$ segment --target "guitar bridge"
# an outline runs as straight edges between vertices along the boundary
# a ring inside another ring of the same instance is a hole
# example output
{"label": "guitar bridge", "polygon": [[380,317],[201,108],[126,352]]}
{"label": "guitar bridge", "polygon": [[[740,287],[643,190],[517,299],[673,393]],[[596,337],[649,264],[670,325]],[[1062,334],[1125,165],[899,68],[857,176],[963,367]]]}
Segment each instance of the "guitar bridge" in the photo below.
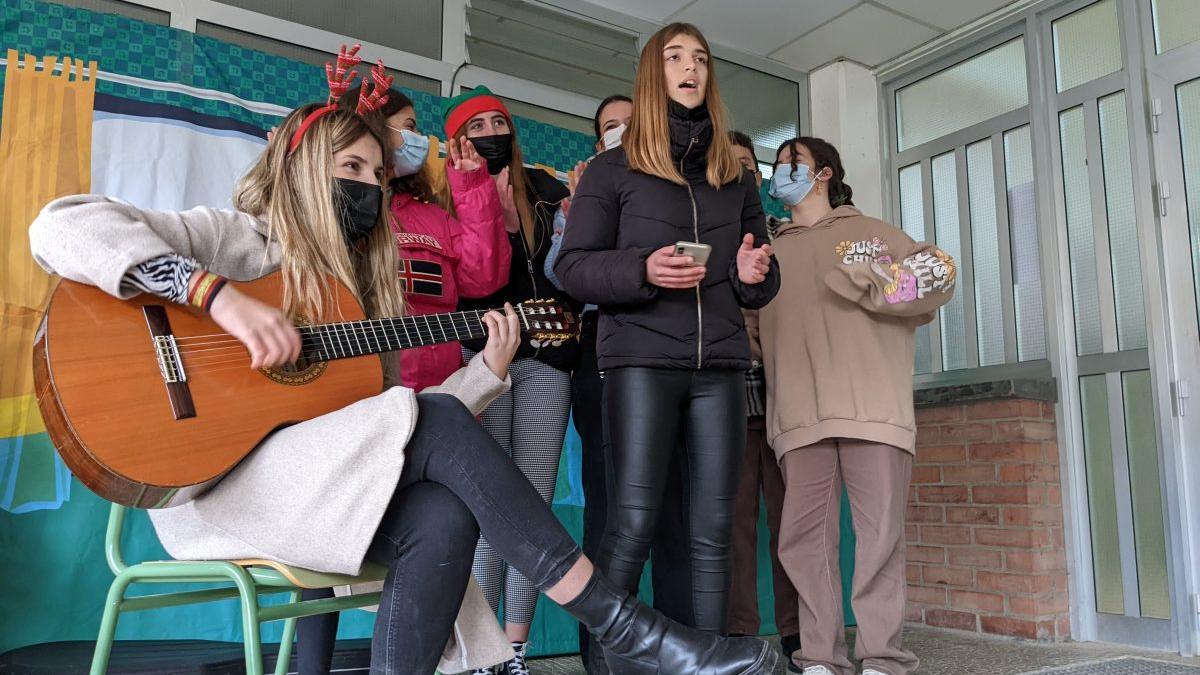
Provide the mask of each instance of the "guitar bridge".
{"label": "guitar bridge", "polygon": [[196,411],[187,381],[180,353],[171,328],[166,310],[160,305],[144,305],[143,312],[154,344],[157,362],[163,378],[172,412],[176,420],[181,420],[196,417]]}
{"label": "guitar bridge", "polygon": [[165,383],[186,382],[187,378],[183,366],[181,357],[173,335],[156,335],[154,339],[158,364]]}

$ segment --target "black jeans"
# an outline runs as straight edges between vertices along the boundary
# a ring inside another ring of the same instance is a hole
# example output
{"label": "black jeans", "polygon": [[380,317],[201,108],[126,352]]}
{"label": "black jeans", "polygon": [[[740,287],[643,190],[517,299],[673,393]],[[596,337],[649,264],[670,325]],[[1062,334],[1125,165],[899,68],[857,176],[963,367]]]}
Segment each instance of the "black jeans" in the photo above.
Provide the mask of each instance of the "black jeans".
{"label": "black jeans", "polygon": [[684,492],[687,506],[687,550],[690,560],[692,626],[706,631],[723,632],[727,615],[732,517],[746,435],[744,373],[736,370],[675,370],[630,367],[608,370],[604,387],[604,405],[610,444],[608,456],[609,496],[607,526],[595,564],[615,584],[634,592],[659,523],[674,450],[682,433],[684,441],[683,466],[687,482]]}
{"label": "black jeans", "polygon": [[[583,316],[581,330],[581,361],[572,378],[572,416],[581,440],[581,477],[585,500],[583,519],[583,552],[592,559],[596,558],[607,521],[608,498],[603,410],[603,378],[597,366],[596,342],[598,312],[590,311]],[[692,625],[690,563],[688,553],[682,475],[678,450],[673,454],[659,522],[652,547],[652,566],[651,571],[655,608],[670,618],[686,625]],[[579,625],[580,652],[586,657],[589,642],[587,628]]]}
{"label": "black jeans", "polygon": [[392,500],[385,512],[368,553],[368,558],[389,567],[374,628],[371,665],[373,675],[427,675],[435,670],[451,632],[469,579],[475,542],[480,534],[488,538],[503,558],[538,588],[545,589],[560,581],[582,554],[580,549],[510,459],[459,401],[451,396],[421,394],[417,396],[419,412],[414,434],[405,449],[405,465]]}

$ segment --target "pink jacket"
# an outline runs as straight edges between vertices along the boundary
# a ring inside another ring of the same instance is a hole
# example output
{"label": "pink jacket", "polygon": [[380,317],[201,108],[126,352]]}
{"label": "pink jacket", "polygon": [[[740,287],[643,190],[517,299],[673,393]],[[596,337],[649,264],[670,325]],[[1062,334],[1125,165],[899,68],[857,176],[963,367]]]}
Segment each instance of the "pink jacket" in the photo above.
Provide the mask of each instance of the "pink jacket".
{"label": "pink jacket", "polygon": [[[398,245],[401,260],[399,274],[403,287],[407,315],[454,312],[460,298],[480,298],[494,293],[507,282],[511,260],[511,251],[504,226],[503,214],[495,184],[483,166],[473,172],[460,172],[448,167],[448,176],[459,220],[454,219],[438,205],[419,201],[406,193],[394,194],[390,205],[389,222]],[[458,341],[402,351],[400,360],[402,384],[417,391],[439,384],[462,366],[461,348]]]}

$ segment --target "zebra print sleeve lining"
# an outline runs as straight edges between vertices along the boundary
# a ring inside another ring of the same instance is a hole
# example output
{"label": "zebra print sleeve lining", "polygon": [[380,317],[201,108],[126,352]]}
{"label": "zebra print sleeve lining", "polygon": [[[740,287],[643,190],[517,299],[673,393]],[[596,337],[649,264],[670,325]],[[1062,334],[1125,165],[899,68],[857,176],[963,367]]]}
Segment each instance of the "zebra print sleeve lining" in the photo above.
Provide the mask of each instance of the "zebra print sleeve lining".
{"label": "zebra print sleeve lining", "polygon": [[177,254],[171,253],[141,263],[127,271],[122,280],[122,285],[124,289],[150,293],[180,304],[187,304],[189,282],[192,274],[199,266],[197,261]]}

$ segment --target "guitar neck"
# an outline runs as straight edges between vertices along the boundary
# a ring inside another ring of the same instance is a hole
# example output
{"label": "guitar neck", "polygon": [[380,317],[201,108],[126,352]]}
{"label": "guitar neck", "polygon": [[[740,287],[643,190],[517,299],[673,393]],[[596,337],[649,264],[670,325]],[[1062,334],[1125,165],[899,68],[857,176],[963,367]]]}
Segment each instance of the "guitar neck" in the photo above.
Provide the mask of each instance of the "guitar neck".
{"label": "guitar neck", "polygon": [[[303,326],[299,328],[302,342],[302,356],[310,361],[324,361],[355,357],[449,342],[485,338],[488,332],[482,318],[489,310],[469,310],[448,313],[420,315]],[[522,330],[528,329],[528,320],[522,307],[516,307]]]}

